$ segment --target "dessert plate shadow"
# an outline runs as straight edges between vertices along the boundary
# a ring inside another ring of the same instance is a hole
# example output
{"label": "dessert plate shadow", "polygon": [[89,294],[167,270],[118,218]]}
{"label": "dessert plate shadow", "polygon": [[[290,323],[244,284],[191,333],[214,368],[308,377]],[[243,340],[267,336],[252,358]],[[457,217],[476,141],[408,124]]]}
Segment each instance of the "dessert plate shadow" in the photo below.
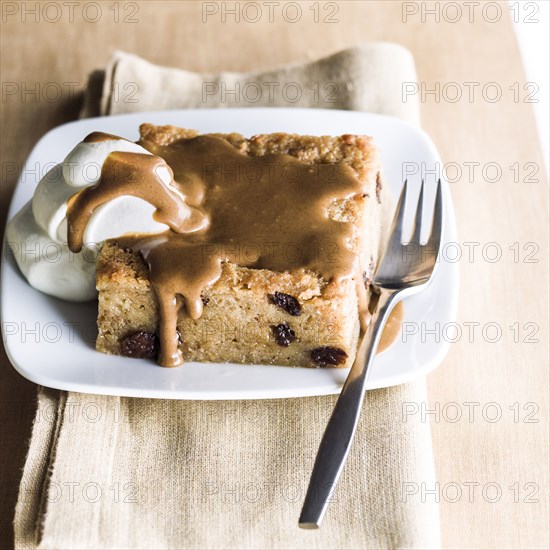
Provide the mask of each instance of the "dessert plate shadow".
{"label": "dessert plate shadow", "polygon": [[[269,366],[208,363],[187,363],[182,368],[166,369],[151,361],[104,355],[94,350],[97,303],[78,304],[52,298],[32,288],[20,273],[4,242],[1,281],[1,307],[3,340],[10,360],[19,373],[35,383],[57,389],[98,394],[167,399],[258,399],[309,396],[338,393],[348,373],[348,369],[315,369]],[[248,108],[244,109],[203,109],[142,113],[80,120],[59,126],[48,133],[37,143],[24,166],[15,191],[8,218],[12,218],[31,197],[41,176],[62,160],[74,146],[92,131],[101,131],[137,140],[139,123],[169,124],[197,129],[202,132],[238,132],[248,136],[258,133],[284,132],[318,135],[365,134],[373,136],[381,152],[385,178],[396,197],[405,178],[418,190],[424,170],[427,185],[425,216],[431,219],[437,177],[432,171],[443,166],[436,148],[428,136],[417,128],[398,119],[374,114],[335,110],[303,109]],[[431,284],[427,290],[404,301],[404,320],[400,334],[392,346],[375,358],[367,385],[370,390],[400,384],[426,374],[441,363],[451,345],[445,338],[445,325],[455,321],[458,297],[458,264],[443,254]],[[443,253],[447,243],[456,242],[456,223],[448,184],[443,182],[445,216],[442,243]],[[412,212],[407,212],[408,221],[412,223]]]}

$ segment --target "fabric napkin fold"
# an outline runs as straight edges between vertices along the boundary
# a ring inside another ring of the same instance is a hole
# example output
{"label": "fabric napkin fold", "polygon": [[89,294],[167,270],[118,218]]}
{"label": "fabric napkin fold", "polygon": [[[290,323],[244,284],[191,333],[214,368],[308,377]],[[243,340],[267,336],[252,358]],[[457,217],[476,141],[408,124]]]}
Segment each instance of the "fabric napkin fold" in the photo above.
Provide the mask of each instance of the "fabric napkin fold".
{"label": "fabric napkin fold", "polygon": [[[439,544],[439,514],[435,499],[421,498],[421,493],[435,488],[430,428],[421,415],[407,413],[427,403],[425,381],[418,380],[405,385],[368,392],[354,444],[321,530],[300,531],[297,521],[318,446],[336,396],[250,401],[174,401],[97,396],[39,388],[37,410],[19,494],[14,525],[16,548],[398,548],[437,548]],[[92,73],[82,114],[89,116],[164,109],[211,107],[291,106],[363,110],[396,116],[418,123],[418,104],[401,101],[402,83],[416,81],[412,54],[398,45],[379,43],[346,50],[316,62],[259,73],[201,74],[154,65],[134,55],[116,51],[105,70]]]}
{"label": "fabric napkin fold", "polygon": [[81,116],[86,117],[171,109],[230,107],[312,107],[330,109],[345,109],[381,113],[419,123],[419,104],[414,101],[403,101],[403,82],[417,82],[413,55],[403,47],[389,43],[373,43],[349,49],[311,63],[287,66],[276,70],[247,73],[225,72],[215,73],[198,73],[155,65],[137,56],[119,51],[115,52],[105,70],[96,71],[91,75]]}

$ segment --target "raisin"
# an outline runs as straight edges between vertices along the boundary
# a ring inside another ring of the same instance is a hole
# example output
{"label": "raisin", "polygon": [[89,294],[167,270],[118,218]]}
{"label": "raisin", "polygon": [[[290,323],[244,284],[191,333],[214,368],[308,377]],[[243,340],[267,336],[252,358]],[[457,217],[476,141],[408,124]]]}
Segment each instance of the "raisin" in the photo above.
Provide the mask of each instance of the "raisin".
{"label": "raisin", "polygon": [[381,197],[382,183],[381,179],[380,172],[378,172],[376,178],[376,194],[377,200],[380,205],[381,202]]}
{"label": "raisin", "polygon": [[273,293],[275,294],[268,294],[268,297],[271,302],[293,316],[299,316],[301,313],[301,306],[297,299],[290,295],[284,293],[278,292]]}
{"label": "raisin", "polygon": [[311,351],[311,358],[318,366],[333,366],[343,364],[348,357],[347,353],[342,349],[328,346],[322,346]]}
{"label": "raisin", "polygon": [[284,324],[272,325],[271,324],[271,328],[275,337],[277,344],[284,347],[288,347],[296,338],[294,330],[290,327],[288,323],[282,323]]}
{"label": "raisin", "polygon": [[129,335],[122,339],[121,344],[121,354],[127,357],[138,358],[154,358],[158,354],[159,346],[159,340],[157,335],[153,332],[142,330]]}
{"label": "raisin", "polygon": [[201,297],[202,302],[204,306],[208,305],[208,304],[210,300],[209,298],[205,297]]}

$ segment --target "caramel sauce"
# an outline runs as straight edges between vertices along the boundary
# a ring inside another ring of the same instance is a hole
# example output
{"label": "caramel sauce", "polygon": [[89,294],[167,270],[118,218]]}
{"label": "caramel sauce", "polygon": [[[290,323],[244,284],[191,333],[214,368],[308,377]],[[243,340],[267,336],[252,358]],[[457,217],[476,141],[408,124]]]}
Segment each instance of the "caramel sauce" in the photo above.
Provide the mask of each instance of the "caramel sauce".
{"label": "caramel sauce", "polygon": [[125,152],[111,152],[102,166],[101,178],[95,185],[85,188],[69,198],[67,214],[68,224],[68,247],[74,253],[81,251],[84,231],[95,209],[111,200],[124,195],[130,195],[142,198],[157,208],[154,214],[155,221],[167,224],[174,232],[191,232],[205,224],[204,215],[191,210],[175,188],[165,184],[161,178],[161,169],[166,170],[172,180],[172,172],[163,159],[153,155]]}
{"label": "caramel sauce", "polygon": [[[362,283],[360,260],[349,246],[357,231],[353,224],[332,220],[326,209],[334,202],[365,193],[365,189],[350,167],[342,164],[307,164],[290,155],[276,154],[254,157],[243,154],[225,140],[214,136],[200,136],[161,146],[148,142],[140,142],[152,155],[112,152],[103,165],[101,179],[96,185],[84,189],[68,200],[69,247],[74,253],[81,249],[83,232],[95,208],[114,198],[124,195],[139,196],[156,207],[155,219],[168,225],[170,229],[164,233],[152,235],[127,235],[116,240],[121,247],[140,252],[149,268],[150,280],[159,304],[161,350],[158,361],[161,365],[171,367],[183,364],[176,327],[179,297],[183,298],[188,315],[195,320],[202,315],[202,291],[220,278],[223,262],[233,262],[245,267],[282,272],[286,271],[311,270],[331,282],[352,278]],[[159,178],[160,167],[167,167],[173,180],[169,186]],[[365,287],[359,294],[360,311],[367,311]],[[89,140],[112,139],[103,134]]]}
{"label": "caramel sauce", "polygon": [[89,134],[83,141],[85,143],[94,143],[108,141],[119,140],[123,140],[124,138],[111,134],[103,132],[98,132],[96,131]]}
{"label": "caramel sauce", "polygon": [[390,314],[382,333],[378,346],[377,353],[384,351],[390,347],[394,343],[398,336],[401,329],[404,316],[404,309],[403,302],[398,302]]}

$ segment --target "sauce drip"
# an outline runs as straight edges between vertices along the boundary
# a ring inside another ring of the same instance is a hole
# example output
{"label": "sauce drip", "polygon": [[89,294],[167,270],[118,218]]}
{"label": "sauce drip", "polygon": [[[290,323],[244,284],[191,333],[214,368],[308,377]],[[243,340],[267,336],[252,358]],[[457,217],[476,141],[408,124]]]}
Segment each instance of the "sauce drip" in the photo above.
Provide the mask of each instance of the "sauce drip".
{"label": "sauce drip", "polygon": [[[156,206],[155,219],[168,225],[171,230],[155,235],[127,235],[116,240],[121,247],[140,252],[149,268],[150,280],[159,303],[161,351],[158,362],[164,366],[177,366],[183,363],[176,328],[178,297],[182,298],[190,318],[197,319],[202,315],[202,291],[220,277],[223,262],[232,262],[244,267],[279,271],[312,270],[327,280],[336,281],[351,278],[362,281],[359,257],[350,248],[356,229],[354,225],[330,219],[327,208],[335,202],[366,193],[364,187],[350,167],[342,164],[307,164],[290,155],[276,154],[254,157],[243,154],[225,140],[214,136],[200,136],[161,146],[146,141],[138,142],[153,155],[112,152],[103,165],[101,179],[96,185],[84,189],[70,199],[68,205],[69,247],[74,253],[81,249],[83,231],[94,209],[117,196],[132,195],[141,197]],[[172,180],[169,186],[158,177],[161,168],[168,168]],[[360,310],[366,310],[366,292],[360,293]],[[95,141],[111,138],[105,134],[91,139]]]}
{"label": "sauce drip", "polygon": [[131,195],[141,198],[158,208],[153,215],[156,220],[167,225],[174,231],[179,233],[195,231],[207,223],[205,216],[195,210],[191,210],[185,203],[183,198],[173,186],[164,182],[162,178],[168,176],[168,181],[173,179],[173,172],[163,159],[153,155],[118,151],[109,153],[102,167],[101,178],[95,185],[85,188],[69,198],[67,214],[68,224],[68,247],[74,253],[81,251],[84,231],[95,209],[111,200],[124,195]]}
{"label": "sauce drip", "polygon": [[403,302],[398,302],[390,314],[387,321],[380,339],[377,351],[378,354],[389,348],[397,338],[401,329],[404,316],[404,309]]}

